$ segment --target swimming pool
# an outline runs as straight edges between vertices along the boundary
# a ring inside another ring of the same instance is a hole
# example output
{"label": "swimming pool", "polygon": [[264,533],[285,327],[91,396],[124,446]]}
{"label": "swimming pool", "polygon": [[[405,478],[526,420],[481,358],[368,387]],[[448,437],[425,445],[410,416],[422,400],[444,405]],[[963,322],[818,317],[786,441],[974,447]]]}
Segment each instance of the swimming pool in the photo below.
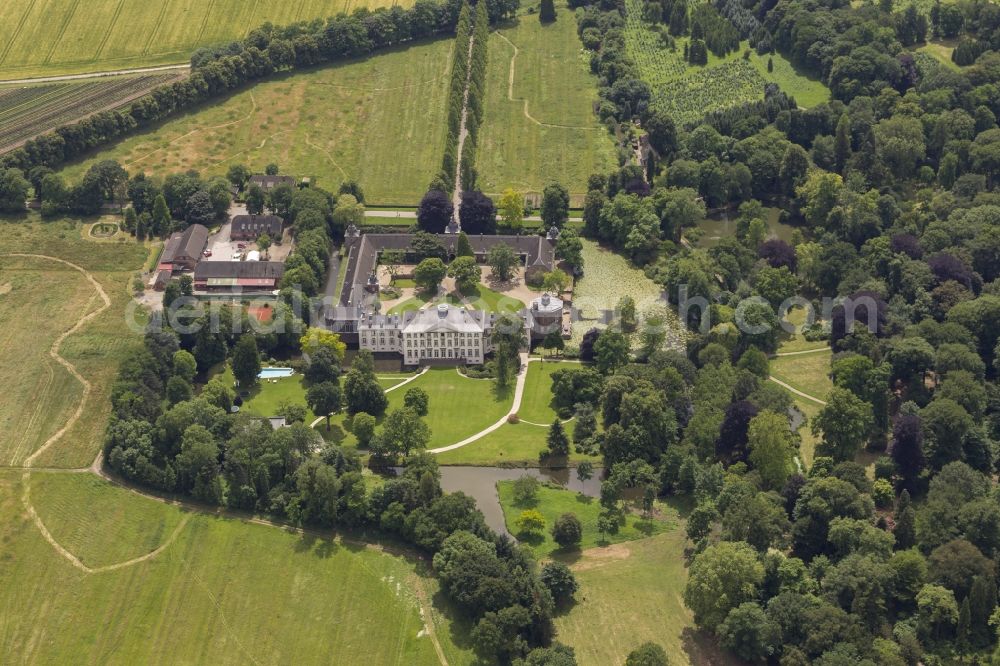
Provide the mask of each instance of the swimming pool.
{"label": "swimming pool", "polygon": [[294,372],[293,368],[279,367],[268,367],[262,369],[258,375],[258,379],[268,379],[281,378],[291,376]]}

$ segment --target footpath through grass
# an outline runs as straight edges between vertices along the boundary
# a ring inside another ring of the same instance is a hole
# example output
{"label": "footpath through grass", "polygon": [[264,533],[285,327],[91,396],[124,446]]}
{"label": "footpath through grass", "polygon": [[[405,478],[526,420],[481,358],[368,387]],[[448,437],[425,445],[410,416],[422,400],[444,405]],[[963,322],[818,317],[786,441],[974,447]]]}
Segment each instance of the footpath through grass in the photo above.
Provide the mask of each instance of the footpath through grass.
{"label": "footpath through grass", "polygon": [[557,181],[568,188],[576,205],[580,205],[586,193],[587,178],[591,173],[608,171],[616,166],[614,142],[591,109],[597,97],[597,80],[589,71],[588,58],[577,35],[573,12],[560,1],[555,22],[542,25],[536,14],[522,14],[510,25],[502,25],[490,36],[484,123],[480,131],[476,162],[480,185],[484,191],[497,195],[509,187],[520,191],[540,193],[549,182]]}
{"label": "footpath through grass", "polygon": [[353,179],[362,184],[369,202],[385,204],[417,204],[426,190],[428,165],[440,163],[446,123],[445,112],[452,40],[443,39],[390,49],[362,60],[334,64],[304,72],[277,76],[125,139],[64,170],[70,180],[78,179],[95,162],[115,158],[131,172],[143,171],[160,177],[193,169],[205,176],[223,175],[232,164],[243,163],[260,172],[267,163],[279,164],[283,173],[299,177],[311,177],[317,185],[333,191],[342,180]]}
{"label": "footpath through grass", "polygon": [[66,218],[43,222],[34,213],[21,217],[0,217],[0,225],[5,241],[0,253],[0,383],[4,388],[4,399],[0,401],[0,465],[19,465],[72,417],[83,395],[83,385],[48,353],[58,337],[75,326],[81,318],[103,306],[93,285],[77,269],[49,259],[2,256],[14,253],[46,255],[71,262],[91,273],[111,299],[111,307],[64,340],[57,351],[91,383],[91,392],[80,418],[55,444],[34,462],[36,466],[82,467],[90,464],[99,451],[108,414],[107,401],[120,359],[141,340],[124,323],[133,272],[141,268],[148,249],[134,242],[110,242],[86,238],[83,224],[97,221]]}
{"label": "footpath through grass", "polygon": [[[458,449],[439,454],[436,458],[441,465],[524,466],[538,466],[540,452],[546,449],[549,428],[556,415],[551,406],[551,374],[557,370],[581,368],[579,364],[554,361],[529,363],[519,416],[522,422],[515,424],[506,424],[497,430],[476,441]],[[568,462],[572,465],[584,460],[598,462],[600,457],[583,455],[571,452]],[[574,422],[564,423],[567,435],[571,437]],[[531,423],[545,424],[540,426]]]}
{"label": "footpath through grass", "polygon": [[[46,542],[21,506],[21,473],[0,473],[0,539],[4,544],[4,564],[0,569],[0,601],[4,639],[0,645],[2,663],[207,663],[220,664],[271,663],[357,663],[432,666],[440,664],[423,622],[432,620],[449,663],[459,666],[473,662],[471,654],[455,646],[451,621],[430,603],[438,587],[423,562],[390,555],[373,548],[332,538],[328,532],[302,536],[271,527],[194,513],[172,543],[152,559],[123,569],[88,575],[76,569]],[[86,561],[109,562],[141,554],[160,544],[159,536],[182,518],[184,511],[82,475],[34,473],[32,497],[56,540]]]}

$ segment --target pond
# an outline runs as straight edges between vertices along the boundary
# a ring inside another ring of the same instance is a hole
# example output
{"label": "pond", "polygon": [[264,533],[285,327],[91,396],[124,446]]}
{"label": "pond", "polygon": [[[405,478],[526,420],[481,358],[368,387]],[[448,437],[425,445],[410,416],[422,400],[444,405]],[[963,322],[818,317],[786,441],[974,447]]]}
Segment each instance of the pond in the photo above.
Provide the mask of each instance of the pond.
{"label": "pond", "polygon": [[441,487],[447,492],[461,491],[475,499],[478,507],[484,515],[486,523],[495,531],[502,534],[508,534],[496,487],[498,481],[515,480],[525,475],[530,475],[544,482],[551,482],[592,497],[599,497],[603,468],[594,468],[594,477],[582,483],[577,479],[575,468],[519,468],[448,466],[441,466]]}
{"label": "pond", "polygon": [[[735,237],[736,231],[736,214],[723,211],[709,216],[698,225],[701,235],[697,242],[697,247],[708,248],[717,245],[722,238]],[[766,216],[767,238],[776,238],[789,242],[796,227],[779,221],[780,209],[776,208],[765,208]]]}

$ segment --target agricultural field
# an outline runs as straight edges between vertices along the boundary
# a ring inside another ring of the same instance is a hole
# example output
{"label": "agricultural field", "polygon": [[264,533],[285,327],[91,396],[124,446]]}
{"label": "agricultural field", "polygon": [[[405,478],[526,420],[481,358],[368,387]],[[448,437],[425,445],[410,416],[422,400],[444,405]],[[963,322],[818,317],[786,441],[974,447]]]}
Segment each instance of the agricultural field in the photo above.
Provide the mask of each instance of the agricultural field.
{"label": "agricultural field", "polygon": [[268,22],[278,25],[327,17],[362,7],[374,8],[395,5],[410,6],[413,0],[284,0],[280,2],[237,0],[164,0],[158,3],[139,0],[89,0],[85,2],[61,0],[7,0],[0,4],[0,79],[105,71],[187,62],[196,47],[243,38],[252,29]]}
{"label": "agricultural field", "polygon": [[65,124],[77,121],[95,113],[120,107],[141,96],[151,89],[180,77],[177,73],[157,74],[114,77],[82,81],[74,81],[19,87],[0,87],[0,153],[17,147],[33,137]]}
{"label": "agricultural field", "polygon": [[[0,379],[4,387],[4,398],[0,403],[0,465],[20,465],[73,417],[84,394],[84,385],[52,354],[53,350],[75,368],[91,387],[82,410],[58,442],[34,461],[36,466],[79,467],[89,465],[99,451],[107,418],[108,395],[117,370],[117,361],[141,339],[124,326],[125,308],[130,296],[128,286],[134,273],[142,268],[149,250],[138,243],[89,240],[83,233],[85,226],[79,219],[66,218],[42,223],[33,213],[25,219],[0,218],[5,242],[0,254]],[[66,260],[88,272],[108,297],[108,307],[87,275],[59,260]],[[14,253],[29,253],[52,258],[8,256]],[[84,316],[92,317],[75,328]]]}
{"label": "agricultural field", "polygon": [[334,191],[343,179],[360,181],[369,202],[379,204],[416,204],[421,198],[444,146],[445,114],[452,41],[444,39],[389,50],[369,59],[341,63],[306,72],[276,77],[125,139],[64,170],[70,181],[80,177],[91,164],[104,159],[116,159],[132,173],[142,171],[158,176],[195,169],[205,175],[224,174],[231,164],[244,163],[259,171],[269,163],[278,163],[284,173],[310,177],[321,186]]}
{"label": "agricultural field", "polygon": [[453,641],[462,635],[442,610],[431,603],[438,587],[424,562],[324,532],[302,534],[230,518],[192,512],[144,497],[87,474],[32,473],[28,479],[33,504],[55,542],[96,572],[91,574],[77,568],[46,541],[21,504],[25,481],[20,472],[0,472],[0,537],[4,544],[4,565],[0,570],[0,607],[4,639],[0,647],[0,661],[47,663],[151,663],[165,660],[186,663],[346,663],[363,654],[370,663],[408,665],[471,664],[473,656]]}
{"label": "agricultural field", "polygon": [[[652,87],[654,104],[668,112],[678,124],[696,122],[707,112],[763,98],[764,85],[769,82],[777,83],[784,92],[794,97],[800,106],[810,107],[829,100],[829,90],[820,82],[798,73],[791,64],[779,54],[759,56],[754,51],[747,61],[741,56],[748,45],[744,42],[739,50],[721,59],[710,53],[706,66],[689,66],[683,59],[684,44],[688,41],[687,37],[678,39],[675,52],[665,47],[658,32],[642,19],[641,0],[627,0],[626,49],[636,63],[643,78]],[[767,72],[767,59],[773,59],[773,72]]]}
{"label": "agricultural field", "polygon": [[476,163],[480,188],[493,196],[509,187],[525,193],[539,193],[551,181],[558,181],[570,190],[573,205],[579,205],[586,193],[586,181],[590,174],[609,170],[617,165],[613,140],[591,110],[597,97],[596,80],[589,72],[588,57],[579,40],[572,11],[558,2],[557,21],[543,26],[535,14],[522,14],[514,25],[494,31],[490,38],[484,121],[479,133]]}
{"label": "agricultural field", "polygon": [[[676,529],[678,523],[667,505],[657,504],[657,510],[666,510],[666,514],[647,519],[636,513],[629,513],[616,534],[600,534],[597,528],[598,518],[603,509],[598,498],[586,496],[574,491],[543,485],[538,489],[536,501],[518,504],[514,495],[514,481],[502,481],[497,484],[499,496],[508,530],[540,557],[550,556],[557,557],[567,556],[573,557],[580,549],[564,550],[553,540],[549,531],[559,516],[565,513],[573,513],[579,518],[584,530],[580,546],[583,549],[635,540]],[[545,517],[546,529],[542,534],[518,534],[516,522],[520,512],[530,509],[538,510]]]}
{"label": "agricultural field", "polygon": [[[642,270],[636,268],[624,257],[590,240],[583,239],[584,276],[575,282],[572,307],[580,312],[580,320],[573,323],[572,344],[579,345],[587,331],[592,328],[604,328],[603,319],[604,314],[615,310],[621,297],[630,296],[634,299],[641,322],[648,321],[650,317],[658,317],[666,324],[666,346],[682,349],[686,335],[672,307],[668,307],[661,287],[645,276]],[[639,336],[633,336],[633,344],[637,346],[640,342]]]}

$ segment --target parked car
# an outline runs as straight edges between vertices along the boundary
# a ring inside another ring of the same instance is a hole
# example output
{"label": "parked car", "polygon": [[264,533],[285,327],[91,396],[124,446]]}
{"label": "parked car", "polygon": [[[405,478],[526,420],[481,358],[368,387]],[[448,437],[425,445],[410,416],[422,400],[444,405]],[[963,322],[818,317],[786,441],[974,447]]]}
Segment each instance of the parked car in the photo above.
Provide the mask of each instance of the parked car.
{"label": "parked car", "polygon": [[208,249],[206,249],[205,251],[204,249],[203,256],[206,257],[211,257],[213,253],[212,250]]}
{"label": "parked car", "polygon": [[246,248],[246,243],[241,242],[237,244],[238,249],[242,250]]}

